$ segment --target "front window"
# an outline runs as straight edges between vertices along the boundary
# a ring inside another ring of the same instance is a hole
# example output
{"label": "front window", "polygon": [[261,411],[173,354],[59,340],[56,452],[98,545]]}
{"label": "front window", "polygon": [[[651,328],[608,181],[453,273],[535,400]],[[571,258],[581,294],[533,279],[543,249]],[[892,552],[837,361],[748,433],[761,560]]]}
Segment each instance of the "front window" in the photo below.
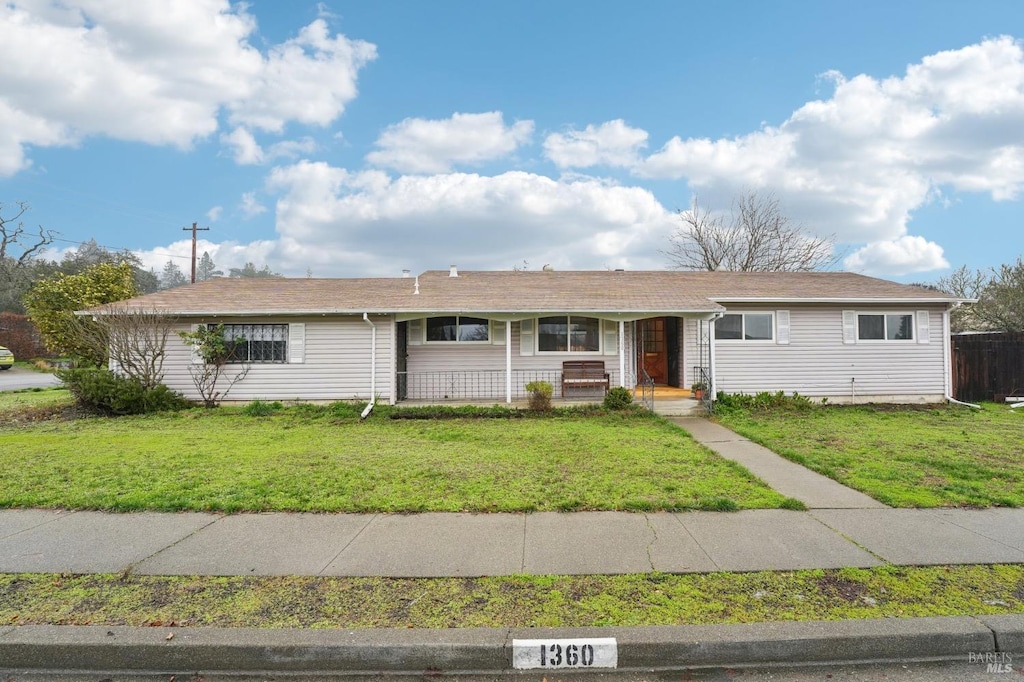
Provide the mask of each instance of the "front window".
{"label": "front window", "polygon": [[769,341],[773,340],[773,315],[769,313],[734,313],[726,315],[715,322],[715,340],[742,340]]}
{"label": "front window", "polygon": [[858,314],[858,340],[913,340],[913,315],[909,313],[899,313],[897,314]]}
{"label": "front window", "polygon": [[225,324],[223,326],[225,339],[232,349],[227,363],[247,363],[262,364],[287,363],[288,324]]}
{"label": "front window", "polygon": [[489,342],[489,323],[488,319],[463,316],[445,316],[441,317],[426,318],[426,341],[431,342]]}
{"label": "front window", "polygon": [[543,352],[598,352],[600,348],[600,320],[595,318],[576,316],[552,316],[538,318],[538,351]]}

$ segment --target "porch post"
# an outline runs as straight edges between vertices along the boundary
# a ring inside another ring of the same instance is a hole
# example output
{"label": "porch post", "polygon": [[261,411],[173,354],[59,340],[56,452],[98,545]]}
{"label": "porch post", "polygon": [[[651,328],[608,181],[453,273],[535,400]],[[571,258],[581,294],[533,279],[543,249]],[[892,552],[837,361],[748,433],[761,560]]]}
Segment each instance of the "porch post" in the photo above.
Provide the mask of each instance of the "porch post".
{"label": "porch post", "polygon": [[505,320],[505,327],[506,366],[506,403],[511,405],[512,399],[512,377],[511,373],[512,369],[512,324],[511,320]]}
{"label": "porch post", "polygon": [[717,394],[715,370],[715,317],[709,321],[709,357],[708,361],[709,365],[708,369],[709,377],[707,390],[710,390],[710,400],[714,401]]}
{"label": "porch post", "polygon": [[618,322],[618,337],[619,359],[619,387],[626,387],[625,370],[625,359],[624,336],[624,321],[620,319]]}

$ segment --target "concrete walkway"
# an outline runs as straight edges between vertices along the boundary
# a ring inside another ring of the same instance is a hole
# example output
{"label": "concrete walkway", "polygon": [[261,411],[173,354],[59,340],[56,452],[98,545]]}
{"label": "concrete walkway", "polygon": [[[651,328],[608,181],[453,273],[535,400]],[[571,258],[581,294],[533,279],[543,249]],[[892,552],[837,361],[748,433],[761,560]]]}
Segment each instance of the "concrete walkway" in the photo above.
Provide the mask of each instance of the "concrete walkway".
{"label": "concrete walkway", "polygon": [[667,417],[691,434],[693,438],[725,458],[739,463],[779,493],[800,500],[811,509],[885,509],[885,505],[864,494],[788,460],[724,427],[699,417]]}

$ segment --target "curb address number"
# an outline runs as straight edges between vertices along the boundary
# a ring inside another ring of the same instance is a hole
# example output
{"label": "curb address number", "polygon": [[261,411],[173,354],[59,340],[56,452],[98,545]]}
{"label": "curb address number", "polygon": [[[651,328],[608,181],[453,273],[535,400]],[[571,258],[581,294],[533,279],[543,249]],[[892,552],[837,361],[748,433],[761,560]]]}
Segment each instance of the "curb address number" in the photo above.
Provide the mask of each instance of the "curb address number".
{"label": "curb address number", "polygon": [[513,668],[518,669],[555,668],[617,668],[617,644],[615,638],[589,638],[591,639],[523,640],[513,640]]}

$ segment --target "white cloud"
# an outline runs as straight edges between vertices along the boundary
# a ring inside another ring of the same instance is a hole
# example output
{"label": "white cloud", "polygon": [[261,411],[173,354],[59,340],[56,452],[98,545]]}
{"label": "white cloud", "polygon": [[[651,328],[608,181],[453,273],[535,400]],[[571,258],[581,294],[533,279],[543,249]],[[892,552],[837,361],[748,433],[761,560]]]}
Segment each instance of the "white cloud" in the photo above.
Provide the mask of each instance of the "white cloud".
{"label": "white cloud", "polygon": [[239,208],[246,218],[251,218],[266,212],[267,208],[258,201],[254,192],[247,192],[242,195],[240,202]]}
{"label": "white cloud", "polygon": [[514,170],[492,177],[461,173],[392,177],[381,171],[354,172],[322,163],[302,162],[272,171],[266,189],[280,194],[276,208],[279,239],[272,266],[287,273],[302,274],[309,266],[319,275],[397,275],[402,268],[429,269],[455,263],[464,268],[509,268],[526,260],[537,268],[547,262],[561,269],[616,267],[647,269],[664,267],[658,249],[678,221],[646,189],[620,186],[592,178],[560,180]]}
{"label": "white cloud", "polygon": [[907,235],[891,241],[871,243],[845,259],[844,266],[847,270],[872,274],[903,275],[940,269],[949,267],[948,261],[944,258],[943,250],[940,246],[921,237]]}
{"label": "white cloud", "polygon": [[257,165],[267,163],[278,158],[285,158],[294,159],[304,154],[309,154],[315,151],[317,147],[316,142],[311,137],[306,137],[296,140],[286,140],[275,143],[264,149],[256,140],[253,134],[247,129],[243,127],[238,127],[228,134],[221,134],[220,143],[230,151],[235,162],[241,165]]}
{"label": "white cloud", "polygon": [[330,34],[322,18],[301,29],[296,37],[262,52],[255,47],[258,27],[243,3],[232,5],[225,0],[198,0],[170,3],[153,0],[67,0],[17,0],[0,4],[0,103],[0,175],[10,175],[27,166],[26,147],[72,145],[87,136],[101,135],[123,140],[185,148],[216,131],[223,111],[235,125],[279,133],[289,121],[324,126],[337,118],[356,95],[357,72],[376,55],[374,45]]}
{"label": "white cloud", "polygon": [[212,222],[218,221],[222,215],[223,207],[218,205],[211,208],[206,214],[207,218]]}
{"label": "white cloud", "polygon": [[634,166],[638,161],[639,151],[647,146],[648,133],[644,130],[630,127],[621,119],[604,122],[601,126],[588,125],[583,131],[571,130],[565,133],[557,133],[549,135],[544,142],[545,155],[560,168],[584,168],[598,165],[623,166]]}
{"label": "white cloud", "polygon": [[[674,138],[632,168],[639,176],[656,178],[685,178],[697,190],[726,198],[743,188],[773,190],[794,218],[822,234],[835,233],[840,241],[871,244],[847,263],[892,275],[945,264],[938,247],[905,236],[913,212],[948,188],[954,191],[987,193],[996,201],[1018,198],[1024,188],[1024,50],[1020,42],[1002,36],[960,49],[934,54],[907,68],[905,75],[880,80],[863,74],[848,79],[833,71],[824,75],[835,84],[831,98],[804,104],[779,126],[769,126],[742,136],[718,139]],[[888,262],[890,270],[876,269]]]}
{"label": "white cloud", "polygon": [[506,127],[501,111],[474,114],[455,113],[450,119],[436,120],[408,118],[385,129],[375,144],[380,149],[367,155],[366,160],[373,165],[410,173],[444,173],[461,164],[477,164],[505,157],[514,152],[518,146],[530,141],[534,126],[533,121],[519,121]]}

